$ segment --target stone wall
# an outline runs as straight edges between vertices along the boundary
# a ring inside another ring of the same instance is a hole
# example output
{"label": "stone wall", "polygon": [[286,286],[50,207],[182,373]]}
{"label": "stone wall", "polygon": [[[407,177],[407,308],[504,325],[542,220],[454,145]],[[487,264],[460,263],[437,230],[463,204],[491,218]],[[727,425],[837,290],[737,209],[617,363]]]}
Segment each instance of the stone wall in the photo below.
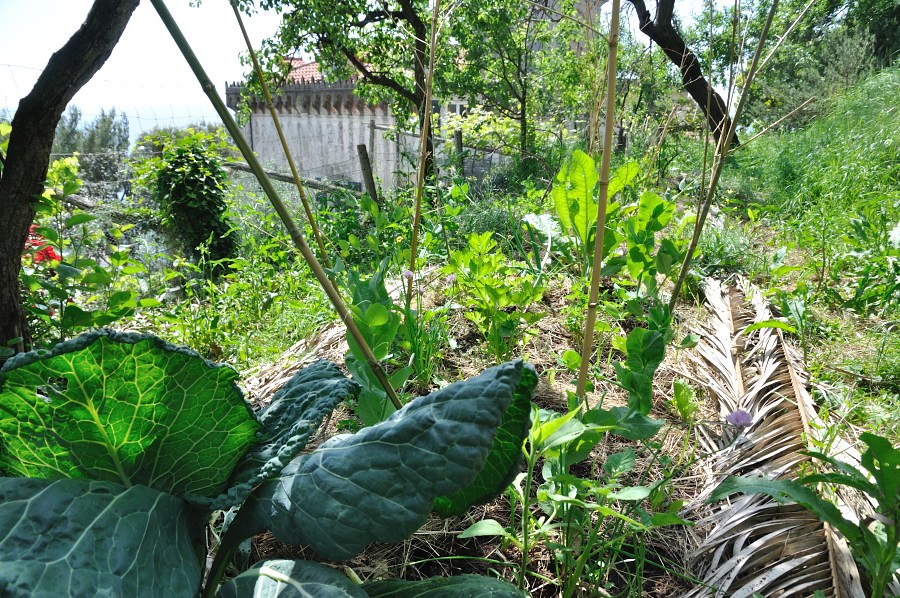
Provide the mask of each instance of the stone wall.
{"label": "stone wall", "polygon": [[[407,133],[390,133],[396,126],[396,121],[387,103],[372,105],[354,95],[354,82],[347,81],[334,83],[302,82],[286,86],[280,95],[273,99],[284,134],[302,176],[311,179],[347,182],[360,189],[363,182],[357,149],[357,144],[366,144],[377,182],[383,189],[393,189],[414,179],[419,145],[418,136]],[[265,167],[285,172],[289,170],[274,123],[262,98],[253,98],[250,103],[250,119],[241,131]],[[466,161],[466,174],[479,176],[503,158],[496,154],[481,154]],[[238,84],[229,84],[226,89],[226,104],[235,111],[239,105],[242,87]],[[438,165],[447,162],[447,150],[453,144],[436,141]]]}

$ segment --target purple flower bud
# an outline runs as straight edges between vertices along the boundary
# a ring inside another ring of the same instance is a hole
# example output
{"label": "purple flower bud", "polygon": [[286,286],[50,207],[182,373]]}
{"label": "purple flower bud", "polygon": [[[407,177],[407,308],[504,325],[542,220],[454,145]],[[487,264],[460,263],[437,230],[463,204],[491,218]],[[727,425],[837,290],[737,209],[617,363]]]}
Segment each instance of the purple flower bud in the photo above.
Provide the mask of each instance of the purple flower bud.
{"label": "purple flower bud", "polygon": [[751,415],[747,412],[743,410],[735,410],[726,417],[726,422],[733,426],[745,428],[750,426],[753,422]]}
{"label": "purple flower bud", "polygon": [[452,273],[448,275],[446,279],[447,283],[451,285],[455,283],[457,279],[456,275]]}
{"label": "purple flower bud", "polygon": [[413,272],[411,270],[407,269],[402,273],[403,277],[407,279],[408,280],[412,280],[414,276]]}

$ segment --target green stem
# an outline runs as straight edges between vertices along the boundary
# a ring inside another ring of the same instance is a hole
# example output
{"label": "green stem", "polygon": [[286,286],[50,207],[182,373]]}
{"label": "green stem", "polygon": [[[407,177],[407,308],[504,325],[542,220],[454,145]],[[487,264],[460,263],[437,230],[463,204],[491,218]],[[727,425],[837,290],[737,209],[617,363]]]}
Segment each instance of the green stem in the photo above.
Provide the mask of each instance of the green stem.
{"label": "green stem", "polygon": [[521,590],[524,590],[525,575],[528,567],[529,559],[530,510],[530,501],[531,485],[537,458],[532,445],[527,456],[527,475],[523,489],[522,504],[522,546],[521,550],[522,554],[520,568],[518,576],[518,585]]}
{"label": "green stem", "polygon": [[313,253],[289,212],[231,115],[181,31],[165,4],[163,0],[150,0],[154,7],[191,68],[194,74],[235,143],[254,173],[288,231],[293,241],[310,267],[352,337],[363,352],[367,363],[397,410],[402,409],[402,404],[381,365],[375,357],[336,288],[331,282],[327,274]]}
{"label": "green stem", "polygon": [[615,107],[616,72],[617,66],[616,59],[618,46],[620,1],[612,0],[610,32],[608,39],[609,54],[607,64],[607,97],[606,116],[599,185],[598,202],[592,271],[588,306],[582,343],[582,358],[576,388],[576,396],[584,401],[584,410],[588,408],[586,390],[588,372],[593,351],[593,336],[597,310],[602,263],[610,170]]}

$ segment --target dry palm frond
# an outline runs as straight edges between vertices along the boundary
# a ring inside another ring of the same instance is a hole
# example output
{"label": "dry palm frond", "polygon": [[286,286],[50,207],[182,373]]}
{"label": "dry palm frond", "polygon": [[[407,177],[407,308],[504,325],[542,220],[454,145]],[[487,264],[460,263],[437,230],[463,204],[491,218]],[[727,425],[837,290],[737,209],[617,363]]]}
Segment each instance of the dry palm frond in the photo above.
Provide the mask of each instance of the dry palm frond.
{"label": "dry palm frond", "polygon": [[862,597],[858,572],[845,544],[835,531],[798,505],[783,505],[764,495],[735,496],[710,508],[703,502],[728,474],[792,479],[811,465],[805,443],[819,427],[812,401],[804,386],[805,374],[777,328],[761,328],[745,334],[748,325],[773,319],[762,296],[741,279],[734,288],[708,278],[704,286],[710,315],[701,343],[692,357],[693,379],[705,386],[718,402],[721,418],[739,409],[751,415],[752,423],[743,429],[726,424],[701,427],[698,437],[711,456],[706,463],[708,485],[686,512],[701,517],[697,527],[707,536],[691,557],[702,583],[684,597],[716,596],[751,597],[756,593],[766,596],[809,596],[819,589],[828,597]]}

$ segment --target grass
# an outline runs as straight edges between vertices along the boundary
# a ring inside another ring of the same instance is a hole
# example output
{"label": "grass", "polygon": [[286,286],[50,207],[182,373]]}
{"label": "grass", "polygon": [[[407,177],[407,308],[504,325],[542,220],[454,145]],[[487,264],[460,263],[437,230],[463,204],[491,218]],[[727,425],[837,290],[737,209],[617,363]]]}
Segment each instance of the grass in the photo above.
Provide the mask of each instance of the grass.
{"label": "grass", "polygon": [[785,260],[800,269],[782,278],[767,278],[772,298],[802,300],[811,318],[803,342],[821,403],[842,415],[850,425],[865,427],[897,439],[900,428],[900,344],[896,330],[900,316],[899,248],[893,246],[890,233],[900,221],[900,108],[895,101],[900,85],[900,68],[891,68],[878,73],[834,100],[827,114],[804,129],[762,138],[738,152],[726,174],[727,185],[719,195],[731,217],[721,229],[704,232],[700,262],[717,271],[740,271],[766,282],[766,263],[773,259],[759,254],[760,247],[748,234],[747,215],[758,216],[770,232],[769,246],[791,248]]}

